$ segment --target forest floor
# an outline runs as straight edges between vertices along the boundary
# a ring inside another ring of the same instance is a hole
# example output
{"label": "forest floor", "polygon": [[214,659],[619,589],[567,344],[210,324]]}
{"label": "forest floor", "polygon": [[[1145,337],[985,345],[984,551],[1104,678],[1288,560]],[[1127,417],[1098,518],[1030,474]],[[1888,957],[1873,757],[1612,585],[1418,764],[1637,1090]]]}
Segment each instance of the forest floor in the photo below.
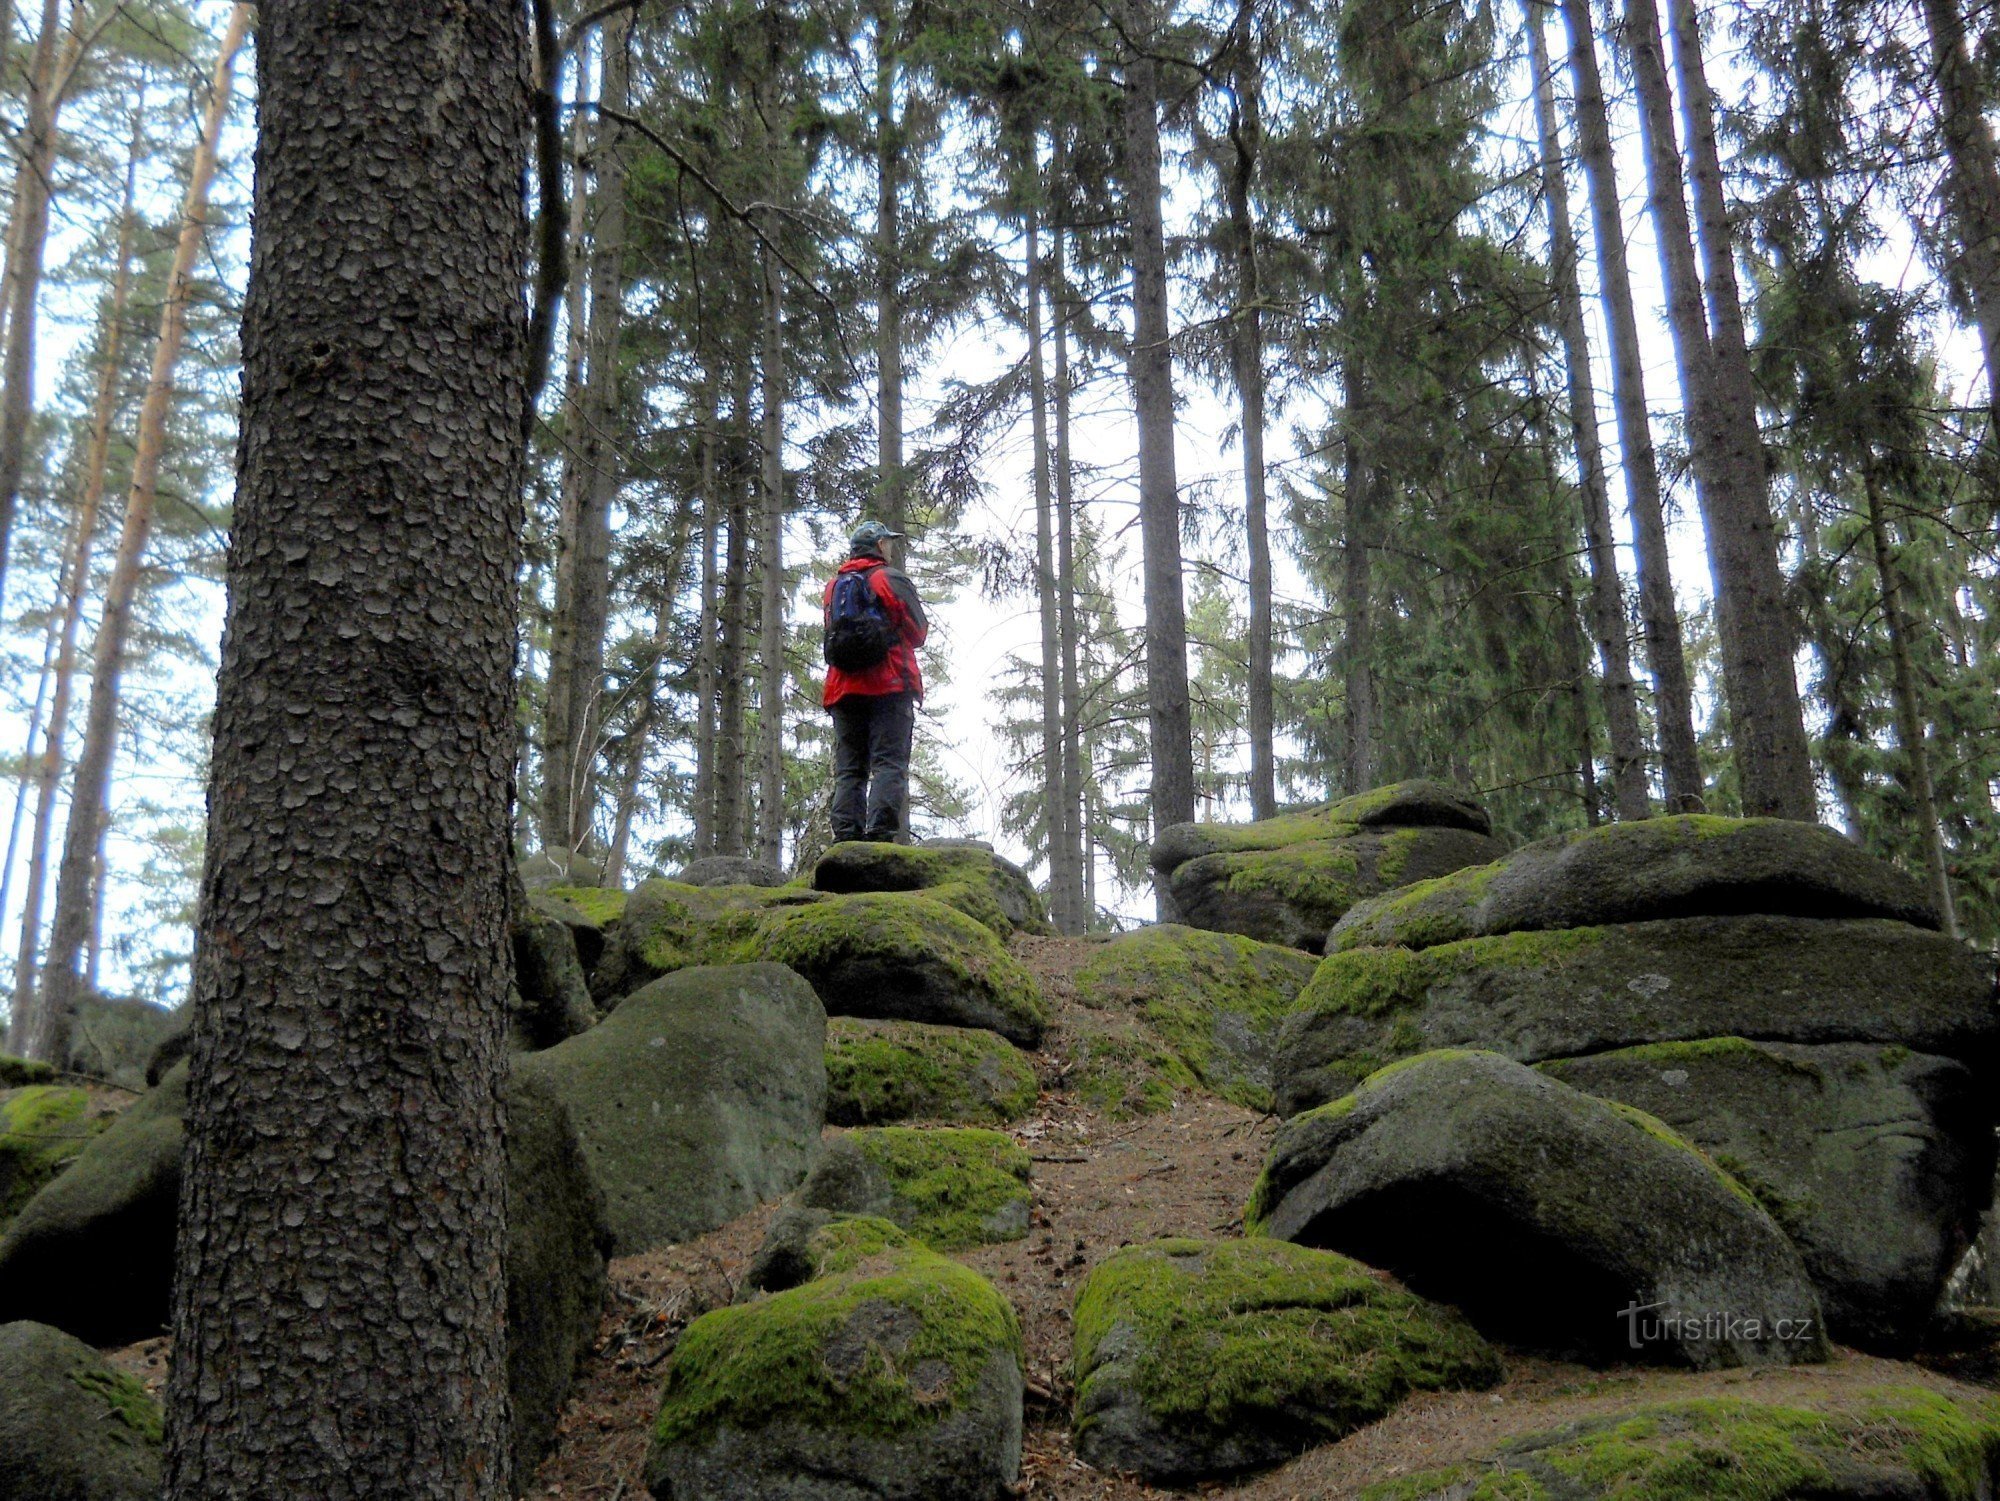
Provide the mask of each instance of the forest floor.
{"label": "forest floor", "polygon": [[[1069,1435],[1070,1311],[1077,1285],[1098,1259],[1119,1246],[1165,1236],[1234,1234],[1277,1121],[1209,1098],[1183,1095],[1170,1112],[1115,1122],[1081,1105],[1056,1071],[1062,1030],[1077,1004],[1070,976],[1088,948],[1075,941],[1023,938],[1014,947],[1043,983],[1054,1013],[1052,1035],[1036,1058],[1044,1087],[1036,1114],[1010,1129],[1034,1160],[1035,1209],[1028,1238],[963,1254],[960,1259],[993,1280],[1019,1311],[1026,1341],[1028,1390],[1021,1495],[1057,1501],[1140,1501],[1179,1494],[1089,1469],[1076,1459]],[[1826,1366],[1711,1374],[1645,1369],[1599,1370],[1506,1351],[1507,1380],[1492,1392],[1418,1395],[1379,1422],[1260,1477],[1197,1487],[1196,1494],[1242,1501],[1330,1501],[1356,1495],[1369,1484],[1453,1463],[1513,1436],[1552,1428],[1577,1418],[1680,1397],[1732,1394],[1809,1405],[1879,1386],[1919,1384],[1969,1394],[1975,1392],[1916,1367],[1841,1350]],[[582,1372],[554,1451],[522,1495],[637,1501],[663,1364],[683,1328],[703,1311],[727,1304],[776,1207],[768,1205],[691,1243],[613,1262],[611,1298],[597,1351]]]}

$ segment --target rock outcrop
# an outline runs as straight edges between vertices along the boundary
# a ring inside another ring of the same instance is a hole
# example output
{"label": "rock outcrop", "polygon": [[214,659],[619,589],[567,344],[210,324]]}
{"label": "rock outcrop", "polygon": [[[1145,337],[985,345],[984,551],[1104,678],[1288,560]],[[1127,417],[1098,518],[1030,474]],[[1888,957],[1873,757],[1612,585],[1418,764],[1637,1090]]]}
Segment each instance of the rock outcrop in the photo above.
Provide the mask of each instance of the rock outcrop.
{"label": "rock outcrop", "polygon": [[567,923],[532,906],[515,914],[510,936],[514,962],[514,989],[509,999],[512,1010],[512,1039],[516,1047],[530,1051],[544,1049],[588,1030],[598,1020],[573,932]]}
{"label": "rock outcrop", "polygon": [[137,1093],[147,1088],[146,1075],[148,1062],[163,1041],[186,1027],[185,1015],[142,1000],[90,995],[77,1002],[63,1065],[71,1073],[105,1081]]}
{"label": "rock outcrop", "polygon": [[43,1324],[19,1321],[0,1325],[0,1501],[155,1501],[160,1492],[162,1417],[158,1406],[137,1381],[116,1371],[91,1348],[69,1334]]}
{"label": "rock outcrop", "polygon": [[593,1174],[603,1193],[617,1254],[626,1255],[693,1237],[791,1189],[804,1177],[816,1147],[825,1109],[825,1012],[809,987],[779,963],[690,968],[667,976],[629,997],[596,1028],[545,1051],[522,1057],[516,1069],[548,1084],[567,1106]]}
{"label": "rock outcrop", "polygon": [[1292,1119],[1278,1133],[1245,1219],[1247,1226],[1281,1238],[1341,1252],[1396,1274],[1414,1290],[1460,1308],[1484,1333],[1519,1344],[1600,1359],[1675,1361],[1700,1368],[1823,1359],[1827,1348],[1818,1297],[1795,1248],[1755,1198],[1685,1140],[1643,1112],[1582,1093],[1498,1054],[1445,1050],[1384,1069],[1347,1097]]}
{"label": "rock outcrop", "polygon": [[924,891],[984,923],[1003,937],[1017,931],[1046,933],[1050,931],[1045,904],[1024,871],[988,848],[960,844],[907,846],[875,842],[844,842],[831,846],[813,867],[812,888],[834,894],[873,892]]}
{"label": "rock outcrop", "polygon": [[743,856],[718,856],[703,857],[690,862],[672,878],[679,883],[697,887],[728,886],[747,886],[773,888],[785,885],[788,879],[784,871],[770,863]]}
{"label": "rock outcrop", "polygon": [[1038,1098],[1037,1080],[1027,1055],[995,1033],[981,1029],[838,1017],[828,1019],[826,1122],[838,1126],[868,1126],[907,1120],[949,1121],[970,1124],[1007,1124],[1031,1112]]}
{"label": "rock outcrop", "polygon": [[1272,1108],[1272,1064],[1279,1030],[1315,971],[1312,957],[1297,950],[1236,935],[1173,925],[1138,928],[1098,946],[1075,972],[1076,999],[1090,1008],[1134,1013],[1163,1041],[1201,1084],[1221,1097],[1257,1110]]}
{"label": "rock outcrop", "polygon": [[1012,1308],[982,1276],[917,1245],[881,1221],[849,1220],[824,1228],[810,1258],[818,1274],[801,1286],[705,1315],[686,1328],[665,1366],[663,1397],[644,1474],[651,1495],[664,1501],[999,1501],[1013,1493],[1021,1458],[1023,1378],[1021,1332]]}
{"label": "rock outcrop", "polygon": [[85,1146],[110,1123],[110,1117],[95,1106],[86,1090],[70,1085],[40,1084],[0,1092],[0,1233],[26,1203],[81,1153]]}
{"label": "rock outcrop", "polygon": [[885,1219],[933,1249],[946,1252],[1020,1238],[1028,1232],[1032,1196],[1030,1155],[1000,1132],[973,1128],[880,1127],[847,1131],[830,1139],[796,1196],[798,1206],[831,1214]]}
{"label": "rock outcrop", "polygon": [[1434,783],[1415,780],[1244,825],[1184,824],[1163,828],[1151,852],[1155,874],[1187,924],[1319,953],[1330,928],[1360,899],[1496,859],[1505,848],[1491,836],[1489,816],[1474,801]]}
{"label": "rock outcrop", "polygon": [[1078,1455],[1096,1467],[1175,1485],[1267,1466],[1377,1420],[1414,1391],[1491,1386],[1501,1376],[1498,1356],[1462,1318],[1397,1288],[1348,1258],[1268,1239],[1228,1242],[1176,1239],[1123,1248],[1098,1263],[1077,1293],[1075,1316],[1075,1430]]}

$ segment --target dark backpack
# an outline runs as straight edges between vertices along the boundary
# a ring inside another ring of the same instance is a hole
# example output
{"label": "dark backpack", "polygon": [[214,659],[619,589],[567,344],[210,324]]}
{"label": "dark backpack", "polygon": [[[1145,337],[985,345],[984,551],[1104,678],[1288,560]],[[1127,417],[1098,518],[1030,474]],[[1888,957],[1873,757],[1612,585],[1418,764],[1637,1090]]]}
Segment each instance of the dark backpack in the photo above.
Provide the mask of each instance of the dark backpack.
{"label": "dark backpack", "polygon": [[840,573],[836,578],[828,605],[823,655],[827,664],[842,671],[853,673],[865,672],[885,662],[896,642],[896,634],[885,606],[872,584],[876,568]]}

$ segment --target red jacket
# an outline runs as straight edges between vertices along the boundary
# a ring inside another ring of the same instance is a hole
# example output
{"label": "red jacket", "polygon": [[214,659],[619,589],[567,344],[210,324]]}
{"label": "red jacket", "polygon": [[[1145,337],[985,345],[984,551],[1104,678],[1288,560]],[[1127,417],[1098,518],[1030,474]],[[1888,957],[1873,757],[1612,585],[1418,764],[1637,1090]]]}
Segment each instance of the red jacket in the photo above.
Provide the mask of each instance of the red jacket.
{"label": "red jacket", "polygon": [[826,585],[823,600],[823,618],[830,618],[833,589],[840,574],[873,569],[871,582],[899,638],[884,661],[863,672],[852,673],[828,666],[822,704],[828,708],[849,695],[877,696],[909,691],[920,703],[924,688],[914,649],[927,639],[928,622],[915,588],[906,575],[871,554],[848,559]]}

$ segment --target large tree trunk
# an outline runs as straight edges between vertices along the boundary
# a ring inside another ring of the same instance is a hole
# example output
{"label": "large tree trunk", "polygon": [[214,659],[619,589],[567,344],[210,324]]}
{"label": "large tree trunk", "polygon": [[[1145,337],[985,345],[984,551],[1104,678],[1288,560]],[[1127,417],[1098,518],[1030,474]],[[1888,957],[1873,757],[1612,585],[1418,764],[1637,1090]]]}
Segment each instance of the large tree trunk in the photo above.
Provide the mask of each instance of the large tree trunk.
{"label": "large tree trunk", "polygon": [[786,505],[783,454],[786,377],[783,342],[781,272],[767,245],[761,256],[763,305],[759,562],[760,574],[759,784],[758,857],[771,865],[781,865],[784,828],[783,735],[786,685],[783,533]]}
{"label": "large tree trunk", "polygon": [[743,855],[747,800],[745,717],[748,621],[750,601],[749,508],[746,492],[749,425],[748,364],[740,366],[733,407],[729,465],[728,539],[721,593],[714,854]]}
{"label": "large tree trunk", "polygon": [[27,76],[25,121],[14,185],[15,216],[4,285],[7,338],[4,367],[0,374],[0,596],[4,594],[13,523],[24,476],[34,406],[36,315],[49,227],[61,89],[59,74],[66,74],[73,58],[59,59],[60,46],[62,0],[44,0],[40,25]]}
{"label": "large tree trunk", "polygon": [[699,606],[697,633],[694,732],[696,767],[693,789],[692,846],[696,858],[715,854],[715,807],[717,722],[716,699],[718,662],[717,575],[717,542],[723,508],[719,492],[716,382],[712,370],[704,378],[700,433]]}
{"label": "large tree trunk", "polygon": [[1958,0],[1925,0],[1924,8],[1937,90],[1937,108],[1947,159],[1946,195],[1961,251],[1957,269],[1982,340],[1989,385],[1988,402],[2000,424],[2000,174],[1994,137],[1986,116],[1979,71],[1970,52]]}
{"label": "large tree trunk", "polygon": [[232,8],[217,65],[201,136],[193,158],[174,257],[170,266],[149,380],[137,425],[131,486],[93,650],[91,697],[71,790],[47,961],[43,979],[35,1056],[56,1061],[66,1053],[78,988],[85,977],[78,971],[90,933],[100,819],[108,819],[110,779],[117,738],[120,685],[143,556],[153,522],[177,366],[184,338],[196,253],[200,247],[219,138],[233,88],[235,56],[246,34],[253,7],[240,3]]}
{"label": "large tree trunk", "polygon": [[[1180,543],[1180,517],[1174,446],[1174,408],[1163,226],[1156,64],[1150,56],[1135,53],[1125,64],[1124,106],[1126,197],[1133,265],[1133,331],[1129,357],[1139,443],[1139,504],[1143,562],[1153,829],[1194,820],[1195,792]],[[1152,18],[1139,0],[1133,36],[1142,48],[1152,36]],[[1171,901],[1162,887],[1157,893],[1162,919],[1172,917]]]}
{"label": "large tree trunk", "polygon": [[524,10],[497,0],[430,6],[351,0],[342,7],[264,0],[257,51],[261,116],[250,288],[245,306],[243,426],[193,989],[194,1021],[168,1408],[167,1501],[300,1497],[498,1501],[509,1496],[505,1337],[503,1089],[507,1064],[509,813],[526,375],[524,174],[530,123]]}
{"label": "large tree trunk", "polygon": [[1654,715],[1668,812],[1696,812],[1705,806],[1681,628],[1676,609],[1663,504],[1643,374],[1644,367],[1625,245],[1625,232],[1588,0],[1561,0],[1568,38],[1580,150],[1588,181],[1601,291],[1610,343],[1614,399],[1628,503],[1635,536],[1641,622],[1654,689]]}
{"label": "large tree trunk", "polygon": [[[1088,888],[1088,863],[1082,803],[1081,736],[1082,706],[1078,667],[1079,635],[1075,604],[1074,537],[1075,500],[1071,452],[1071,380],[1068,327],[1074,308],[1068,297],[1064,264],[1065,232],[1058,226],[1052,238],[1052,278],[1058,300],[1054,326],[1054,478],[1057,564],[1058,631],[1063,713],[1057,794],[1064,814],[1058,826],[1067,851],[1065,863],[1071,883],[1068,902],[1079,931],[1087,931],[1095,914]],[[1062,181],[1065,162],[1059,147],[1055,180]]]}
{"label": "large tree trunk", "polygon": [[[1026,245],[1025,296],[1030,368],[1030,395],[1036,536],[1036,575],[1041,655],[1041,759],[1045,836],[1049,874],[1051,919],[1060,934],[1080,932],[1071,904],[1072,884],[1068,868],[1069,846],[1062,774],[1062,720],[1061,675],[1048,400],[1042,325],[1045,269],[1041,258],[1039,212],[1031,207],[1025,214]],[[1021,171],[1033,172],[1035,164],[1032,139],[1022,153]]]}
{"label": "large tree trunk", "polygon": [[1240,405],[1248,579],[1247,717],[1249,742],[1249,793],[1253,818],[1268,818],[1277,812],[1275,783],[1273,667],[1272,570],[1268,533],[1264,435],[1266,415],[1261,281],[1252,198],[1261,134],[1260,84],[1248,6],[1238,15],[1243,34],[1237,48],[1230,124],[1234,158],[1227,184],[1237,283],[1231,354]]}
{"label": "large tree trunk", "polygon": [[117,258],[111,296],[100,326],[100,367],[87,448],[83,485],[74,515],[59,589],[49,717],[42,752],[34,767],[35,812],[31,836],[12,1004],[16,1038],[33,1038],[37,1029],[33,1021],[43,898],[74,683],[78,640],[104,490],[117,397],[134,246],[136,174],[142,143],[142,117],[136,115],[119,226]]}
{"label": "large tree trunk", "polygon": [[1890,539],[1880,483],[1873,460],[1864,461],[1863,472],[1869,528],[1891,649],[1894,716],[1909,794],[1915,807],[1927,881],[1946,932],[1957,937],[1957,923],[1927,745],[1924,716],[1911,647],[1914,625],[1906,612],[1903,590]]}
{"label": "large tree trunk", "polygon": [[904,471],[903,353],[904,319],[900,233],[901,136],[897,115],[897,84],[900,23],[894,0],[879,0],[875,12],[875,81],[877,208],[874,250],[877,307],[878,429],[876,504],[879,516],[894,530],[904,531],[908,517],[906,477]]}
{"label": "large tree trunk", "polygon": [[1620,819],[1644,819],[1650,812],[1645,754],[1632,671],[1621,580],[1619,576],[1577,263],[1578,249],[1571,218],[1543,18],[1544,0],[1530,0],[1526,15],[1542,163],[1542,176],[1551,230],[1553,292],[1565,356],[1571,425],[1578,468],[1591,583],[1590,620],[1599,655],[1614,807]]}
{"label": "large tree trunk", "polygon": [[1669,0],[1691,167],[1710,330],[1710,374],[1718,417],[1719,457],[1728,481],[1720,496],[1728,503],[1705,513],[1716,588],[1717,612],[1734,745],[1747,813],[1816,821],[1819,809],[1794,666],[1798,631],[1786,599],[1758,416],[1758,394],[1752,374],[1734,260],[1734,238],[1725,197],[1711,89],[1706,78],[1698,19],[1692,0]]}
{"label": "large tree trunk", "polygon": [[[1690,452],[1707,537],[1733,749],[1745,815],[1813,820],[1817,809],[1791,663],[1792,634],[1785,616],[1756,413],[1739,319],[1732,341],[1725,326],[1710,332],[1695,255],[1657,10],[1652,0],[1628,0],[1626,34],[1631,56],[1651,191],[1649,196],[1687,415]],[[1711,226],[1710,275],[1726,269],[1728,286],[1714,291],[1735,300],[1726,222]],[[1692,78],[1684,71],[1683,86],[1707,99],[1697,57]],[[1721,208],[1718,176],[1710,209]]]}
{"label": "large tree trunk", "polygon": [[613,17],[604,40],[601,97],[594,157],[597,183],[590,263],[586,382],[569,443],[564,477],[563,534],[559,537],[555,609],[545,715],[542,837],[545,846],[574,851],[590,839],[596,806],[598,748],[610,582],[610,514],[623,471],[612,435],[620,412],[619,351],[626,224],[624,128],[616,120],[628,109],[631,11]]}

